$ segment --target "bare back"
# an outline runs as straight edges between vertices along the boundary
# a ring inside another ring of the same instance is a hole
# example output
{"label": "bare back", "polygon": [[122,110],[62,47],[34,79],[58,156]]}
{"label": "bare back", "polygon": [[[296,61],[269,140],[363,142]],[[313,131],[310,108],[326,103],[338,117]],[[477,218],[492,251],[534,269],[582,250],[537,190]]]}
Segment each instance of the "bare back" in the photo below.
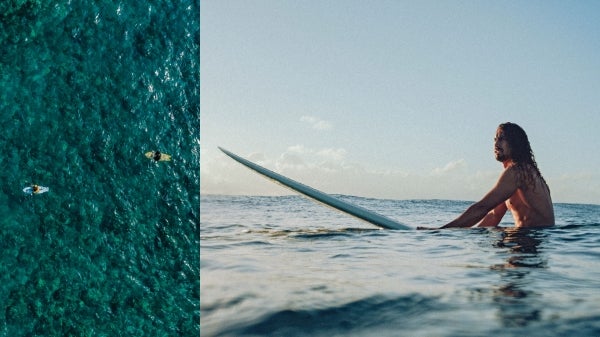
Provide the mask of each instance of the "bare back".
{"label": "bare back", "polygon": [[[513,215],[516,227],[546,227],[554,225],[555,220],[552,200],[548,186],[536,172],[530,172],[532,177],[529,181],[520,175],[518,184],[519,186],[515,193],[506,201],[506,205]],[[530,167],[520,168],[523,170],[534,170]]]}

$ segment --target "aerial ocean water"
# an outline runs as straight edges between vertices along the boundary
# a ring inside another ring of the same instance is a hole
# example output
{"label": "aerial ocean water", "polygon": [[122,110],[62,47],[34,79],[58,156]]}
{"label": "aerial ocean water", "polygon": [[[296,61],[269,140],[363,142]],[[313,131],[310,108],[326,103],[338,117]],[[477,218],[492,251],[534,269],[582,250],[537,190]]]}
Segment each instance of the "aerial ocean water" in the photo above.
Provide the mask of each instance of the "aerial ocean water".
{"label": "aerial ocean water", "polygon": [[[0,119],[3,129],[0,135],[0,209],[0,336],[194,336],[199,334],[199,91],[199,5],[197,1],[114,1],[110,0],[28,1],[0,1]],[[156,162],[145,157],[143,153],[154,150],[170,154],[173,161]],[[49,187],[49,193],[26,195],[21,189],[32,184]]]}
{"label": "aerial ocean water", "polygon": [[[545,336],[600,336],[600,205],[555,204],[556,227],[535,230],[513,229],[510,215],[505,216],[500,228],[488,229],[483,228],[421,231],[415,230],[384,230],[298,196],[232,196],[202,195],[201,199],[200,318],[202,336]],[[457,217],[471,202],[439,200],[389,200],[339,196],[343,199],[414,227],[442,225]]]}

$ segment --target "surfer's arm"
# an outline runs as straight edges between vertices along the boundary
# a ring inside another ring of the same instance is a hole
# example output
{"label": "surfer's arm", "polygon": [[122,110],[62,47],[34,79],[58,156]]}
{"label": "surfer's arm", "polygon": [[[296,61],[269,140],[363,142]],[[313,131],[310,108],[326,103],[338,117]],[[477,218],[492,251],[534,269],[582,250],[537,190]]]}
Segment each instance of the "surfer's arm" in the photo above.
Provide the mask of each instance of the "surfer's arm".
{"label": "surfer's arm", "polygon": [[[479,201],[472,205],[462,214],[458,218],[440,228],[467,227],[472,227],[482,220],[482,224],[486,226],[494,226],[498,224],[507,210],[504,202],[517,190],[517,178],[513,169],[509,168],[504,171],[500,177],[496,185]],[[489,220],[484,218],[489,215]]]}
{"label": "surfer's arm", "polygon": [[486,214],[482,220],[478,223],[477,227],[494,227],[498,225],[507,211],[507,207],[505,202],[503,202]]}
{"label": "surfer's arm", "polygon": [[486,216],[492,207],[488,206],[483,200],[472,205],[462,214],[457,218],[451,222],[441,227],[442,229],[446,228],[465,227],[471,227],[478,223],[480,220]]}

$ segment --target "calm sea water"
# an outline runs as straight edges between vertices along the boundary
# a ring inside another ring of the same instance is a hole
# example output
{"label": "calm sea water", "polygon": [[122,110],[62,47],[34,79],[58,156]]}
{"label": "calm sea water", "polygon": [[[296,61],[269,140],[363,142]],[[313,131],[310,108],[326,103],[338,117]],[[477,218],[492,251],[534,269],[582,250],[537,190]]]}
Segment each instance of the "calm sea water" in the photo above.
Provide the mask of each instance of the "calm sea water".
{"label": "calm sea water", "polygon": [[[557,225],[549,230],[517,230],[509,228],[418,231],[382,230],[299,196],[269,197],[243,196],[201,196],[201,306],[201,336],[554,336],[600,336],[600,205],[556,204]],[[440,226],[458,215],[471,203],[439,200],[386,200],[339,196],[344,199],[413,226]],[[509,215],[501,226],[512,226]]]}
{"label": "calm sea water", "polygon": [[[0,187],[0,336],[193,336],[199,334],[199,194],[199,10],[197,1],[70,0],[66,1],[0,1],[0,119],[3,129],[1,134]],[[172,155],[174,161],[155,163],[144,157],[144,151],[159,150]],[[24,195],[22,188],[33,183],[49,187],[51,192],[32,196]]]}

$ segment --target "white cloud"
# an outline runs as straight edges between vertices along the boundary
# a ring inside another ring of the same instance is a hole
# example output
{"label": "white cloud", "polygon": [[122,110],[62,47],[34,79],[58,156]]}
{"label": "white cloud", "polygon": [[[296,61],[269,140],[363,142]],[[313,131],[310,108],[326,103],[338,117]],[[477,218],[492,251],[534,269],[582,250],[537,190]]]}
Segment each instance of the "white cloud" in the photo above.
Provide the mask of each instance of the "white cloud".
{"label": "white cloud", "polygon": [[286,152],[290,152],[300,154],[304,154],[310,152],[309,148],[308,150],[304,145],[294,145],[287,148]]}
{"label": "white cloud", "polygon": [[455,173],[464,171],[467,167],[467,162],[463,159],[457,159],[459,160],[452,161],[448,163],[442,168],[437,168],[433,170],[433,173],[437,175],[442,174]]}
{"label": "white cloud", "polygon": [[322,158],[326,160],[330,160],[339,162],[340,161],[344,160],[347,152],[345,149],[341,148],[340,149],[326,148],[328,149],[323,149],[316,152],[317,155]]}
{"label": "white cloud", "polygon": [[323,131],[332,129],[333,125],[328,121],[319,119],[319,118],[312,116],[302,116],[299,121],[307,123],[314,129]]}
{"label": "white cloud", "polygon": [[550,188],[553,200],[555,202],[593,203],[598,204],[600,200],[600,184],[597,182],[600,181],[600,177],[598,174],[591,172],[576,172],[572,173],[567,173],[557,176],[545,176]]}
{"label": "white cloud", "polygon": [[294,167],[301,168],[306,166],[303,159],[301,154],[296,153],[292,152],[284,152],[277,161],[276,165],[279,169]]}
{"label": "white cloud", "polygon": [[251,153],[247,158],[248,160],[259,163],[263,163],[267,161],[267,160],[266,156],[262,153]]}
{"label": "white cloud", "polygon": [[304,146],[305,145],[295,145],[287,148],[285,152],[280,155],[276,163],[277,168],[283,170],[295,169],[297,170],[301,169],[316,168],[320,167],[329,172],[335,168],[343,165],[346,154],[346,150],[341,148],[340,149],[328,148],[315,150]]}

